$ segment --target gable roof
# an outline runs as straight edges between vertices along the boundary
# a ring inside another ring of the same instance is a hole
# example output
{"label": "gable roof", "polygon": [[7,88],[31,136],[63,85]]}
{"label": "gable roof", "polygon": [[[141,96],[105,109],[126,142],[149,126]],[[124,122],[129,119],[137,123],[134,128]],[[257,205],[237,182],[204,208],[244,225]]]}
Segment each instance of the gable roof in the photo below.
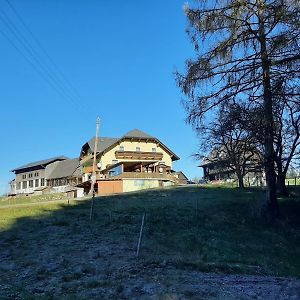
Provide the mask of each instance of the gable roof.
{"label": "gable roof", "polygon": [[154,137],[138,129],[134,129],[130,131],[123,136],[124,139],[124,137],[127,138],[145,138],[154,139]]}
{"label": "gable roof", "polygon": [[[111,146],[116,143],[119,139],[119,138],[100,137],[99,137],[98,139],[97,148],[97,152],[102,152],[104,151]],[[88,141],[88,144],[93,154],[94,151],[95,139],[95,136]]]}
{"label": "gable roof", "polygon": [[[161,145],[166,151],[170,153],[174,160],[178,160],[180,158],[159,140],[156,138],[138,129],[133,129],[120,138],[101,137],[98,139],[97,152],[98,153],[99,153],[103,152],[125,139],[149,139],[153,140]],[[95,137],[92,137],[88,142],[84,144],[82,148],[86,145],[90,147],[92,154],[94,151]]]}
{"label": "gable roof", "polygon": [[174,159],[175,160],[179,160],[179,157],[173,152],[164,144],[158,139],[138,129],[133,129],[124,135],[121,139],[131,138],[146,139],[151,139],[160,144],[162,148],[163,148],[168,152],[169,152]]}
{"label": "gable roof", "polygon": [[47,177],[47,179],[62,178],[68,177],[72,176],[79,166],[79,158],[75,158],[73,159],[69,159],[57,162],[56,165],[52,171]]}
{"label": "gable roof", "polygon": [[21,166],[10,171],[13,172],[18,171],[24,169],[30,168],[38,166],[45,166],[55,161],[62,160],[64,160],[69,159],[65,156],[57,156],[55,157],[46,159],[29,163]]}
{"label": "gable roof", "polygon": [[178,174],[176,175],[181,176],[181,180],[183,178],[187,180],[189,180],[187,176],[181,171],[176,171],[175,174]]}

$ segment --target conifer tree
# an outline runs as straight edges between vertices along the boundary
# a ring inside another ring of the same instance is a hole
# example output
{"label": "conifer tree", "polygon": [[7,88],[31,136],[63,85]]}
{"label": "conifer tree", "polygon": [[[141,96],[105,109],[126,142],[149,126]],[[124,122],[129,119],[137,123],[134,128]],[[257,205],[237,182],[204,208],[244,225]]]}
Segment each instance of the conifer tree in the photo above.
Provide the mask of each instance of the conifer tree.
{"label": "conifer tree", "polygon": [[278,78],[285,76],[286,80],[294,84],[299,78],[299,67],[300,51],[299,47],[300,27],[300,0],[203,0],[196,2],[194,7],[185,6],[185,11],[189,24],[187,30],[195,49],[195,58],[186,60],[186,72],[176,74],[178,85],[186,96],[184,105],[188,115],[186,120],[196,128],[213,116],[214,110],[219,108],[222,103],[227,102],[243,101],[248,102],[254,107],[258,105],[263,107],[262,121],[264,136],[263,144],[264,148],[264,165],[266,176],[266,213],[272,217],[278,216],[279,212],[276,191],[275,157],[274,146],[274,119],[273,115],[274,95],[273,87]]}

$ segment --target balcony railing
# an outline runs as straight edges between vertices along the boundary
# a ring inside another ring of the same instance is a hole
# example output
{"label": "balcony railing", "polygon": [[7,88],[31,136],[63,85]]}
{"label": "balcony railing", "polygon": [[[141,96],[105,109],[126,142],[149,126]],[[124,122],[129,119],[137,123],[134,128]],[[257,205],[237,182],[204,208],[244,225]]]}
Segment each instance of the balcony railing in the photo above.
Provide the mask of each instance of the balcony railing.
{"label": "balcony railing", "polygon": [[163,153],[159,152],[148,152],[130,151],[116,151],[115,153],[116,159],[126,159],[145,160],[161,160],[163,157]]}

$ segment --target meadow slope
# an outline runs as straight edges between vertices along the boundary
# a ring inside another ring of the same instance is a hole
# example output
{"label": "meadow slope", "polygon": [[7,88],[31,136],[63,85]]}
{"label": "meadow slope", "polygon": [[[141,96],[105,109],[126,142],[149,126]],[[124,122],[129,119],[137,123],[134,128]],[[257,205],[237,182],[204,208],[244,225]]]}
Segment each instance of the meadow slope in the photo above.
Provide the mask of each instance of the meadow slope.
{"label": "meadow slope", "polygon": [[[291,197],[279,200],[283,218],[271,224],[259,216],[263,191],[255,189],[247,189],[243,191],[234,188],[189,186],[96,198],[92,223],[89,219],[90,200],[56,202],[28,204],[0,208],[0,299],[7,299],[175,299],[255,299],[288,299],[293,296],[300,297],[300,219],[300,208],[299,189],[291,190]],[[135,255],[143,212],[146,214],[144,232],[139,259]]]}

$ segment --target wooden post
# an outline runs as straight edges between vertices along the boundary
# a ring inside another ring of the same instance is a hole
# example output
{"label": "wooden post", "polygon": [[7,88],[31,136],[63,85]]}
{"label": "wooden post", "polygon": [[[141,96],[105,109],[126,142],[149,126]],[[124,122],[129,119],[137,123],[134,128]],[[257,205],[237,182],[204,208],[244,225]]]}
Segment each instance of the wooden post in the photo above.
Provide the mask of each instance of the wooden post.
{"label": "wooden post", "polygon": [[140,231],[138,243],[137,247],[136,256],[137,257],[139,256],[140,248],[142,237],[143,230],[144,224],[145,214],[144,212],[142,219],[142,221]]}
{"label": "wooden post", "polygon": [[93,194],[92,199],[90,211],[90,217],[89,218],[91,222],[92,219],[93,210],[94,204],[95,192],[93,189]]}
{"label": "wooden post", "polygon": [[96,133],[94,147],[93,161],[92,172],[92,178],[91,185],[90,194],[92,194],[94,189],[94,185],[96,181],[96,161],[97,151],[98,143],[98,139],[100,124],[100,119],[98,116],[96,124]]}
{"label": "wooden post", "polygon": [[100,124],[100,117],[97,118],[96,127],[96,134],[94,148],[93,166],[92,173],[91,188],[89,194],[93,193],[92,194],[92,198],[90,210],[90,222],[92,219],[93,209],[94,205],[95,191],[94,186],[96,182],[96,159],[97,153],[98,139]]}

